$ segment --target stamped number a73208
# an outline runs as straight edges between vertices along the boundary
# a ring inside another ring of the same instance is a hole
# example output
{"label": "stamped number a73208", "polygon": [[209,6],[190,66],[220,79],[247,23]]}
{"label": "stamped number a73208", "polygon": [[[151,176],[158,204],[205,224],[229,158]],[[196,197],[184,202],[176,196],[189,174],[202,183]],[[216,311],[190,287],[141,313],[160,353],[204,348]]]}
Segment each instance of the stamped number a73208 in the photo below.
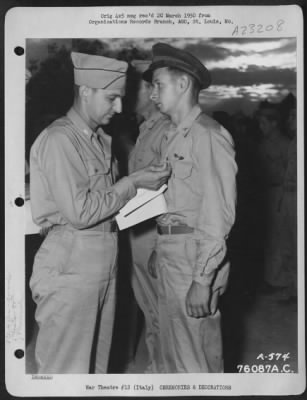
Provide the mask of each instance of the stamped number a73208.
{"label": "stamped number a73208", "polygon": [[241,25],[243,26],[236,25],[232,33],[232,36],[242,35],[243,36],[247,35],[260,34],[264,34],[270,32],[281,32],[284,30],[285,22],[284,20],[280,19],[273,24],[255,24]]}

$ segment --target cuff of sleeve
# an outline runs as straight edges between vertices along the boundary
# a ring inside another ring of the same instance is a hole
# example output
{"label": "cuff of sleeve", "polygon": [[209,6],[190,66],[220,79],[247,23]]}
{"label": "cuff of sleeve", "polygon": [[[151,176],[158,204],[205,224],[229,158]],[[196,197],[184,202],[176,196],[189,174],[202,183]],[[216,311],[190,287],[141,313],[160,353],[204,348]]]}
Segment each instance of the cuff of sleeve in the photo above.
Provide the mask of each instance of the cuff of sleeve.
{"label": "cuff of sleeve", "polygon": [[128,201],[134,197],[136,195],[137,191],[132,181],[129,177],[125,177],[116,182],[113,186],[113,188],[116,192],[122,199],[126,199],[126,201]]}
{"label": "cuff of sleeve", "polygon": [[204,271],[197,269],[196,269],[193,274],[193,281],[197,282],[205,286],[211,286],[214,280],[216,273],[216,271],[215,270],[209,273],[207,273]]}

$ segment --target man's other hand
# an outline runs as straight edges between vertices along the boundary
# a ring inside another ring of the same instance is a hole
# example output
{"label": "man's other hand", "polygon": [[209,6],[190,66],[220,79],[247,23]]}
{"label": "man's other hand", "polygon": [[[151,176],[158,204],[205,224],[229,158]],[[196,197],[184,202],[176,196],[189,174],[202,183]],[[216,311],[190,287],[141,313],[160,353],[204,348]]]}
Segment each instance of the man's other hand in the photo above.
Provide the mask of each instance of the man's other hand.
{"label": "man's other hand", "polygon": [[197,318],[207,317],[205,316],[211,315],[210,304],[212,291],[210,285],[203,285],[193,280],[186,297],[186,309],[187,313],[190,317]]}

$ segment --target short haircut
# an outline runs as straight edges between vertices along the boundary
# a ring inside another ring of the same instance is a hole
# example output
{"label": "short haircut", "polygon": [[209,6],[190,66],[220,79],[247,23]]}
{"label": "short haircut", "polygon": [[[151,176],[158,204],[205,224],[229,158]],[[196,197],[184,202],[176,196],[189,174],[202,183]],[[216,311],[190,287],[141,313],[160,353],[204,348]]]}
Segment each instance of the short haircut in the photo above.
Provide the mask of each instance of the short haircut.
{"label": "short haircut", "polygon": [[[79,92],[80,86],[81,85],[78,85],[74,84],[74,99],[78,99],[80,96]],[[97,88],[89,88],[94,92],[95,92],[99,89]]]}
{"label": "short haircut", "polygon": [[175,67],[167,67],[168,71],[173,75],[177,77],[179,77],[183,75],[186,75],[190,80],[192,84],[192,97],[198,99],[199,93],[201,89],[200,84],[193,76],[186,72]]}

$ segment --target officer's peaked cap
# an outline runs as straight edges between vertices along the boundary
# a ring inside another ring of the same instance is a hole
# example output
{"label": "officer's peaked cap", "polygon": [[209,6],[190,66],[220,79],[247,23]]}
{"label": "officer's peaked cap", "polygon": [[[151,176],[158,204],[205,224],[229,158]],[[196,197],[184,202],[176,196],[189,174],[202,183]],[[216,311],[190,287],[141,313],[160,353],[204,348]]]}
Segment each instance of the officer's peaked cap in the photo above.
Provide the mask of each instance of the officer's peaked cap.
{"label": "officer's peaked cap", "polygon": [[152,79],[153,71],[159,68],[168,67],[173,67],[183,71],[189,74],[194,77],[199,84],[201,89],[205,89],[210,85],[211,81],[210,74],[206,67],[193,55],[186,51],[176,48],[165,43],[156,43],[152,48],[153,57],[152,62],[147,71],[144,71],[143,78],[151,83]]}

